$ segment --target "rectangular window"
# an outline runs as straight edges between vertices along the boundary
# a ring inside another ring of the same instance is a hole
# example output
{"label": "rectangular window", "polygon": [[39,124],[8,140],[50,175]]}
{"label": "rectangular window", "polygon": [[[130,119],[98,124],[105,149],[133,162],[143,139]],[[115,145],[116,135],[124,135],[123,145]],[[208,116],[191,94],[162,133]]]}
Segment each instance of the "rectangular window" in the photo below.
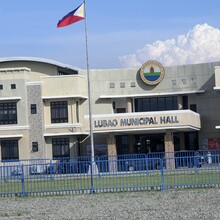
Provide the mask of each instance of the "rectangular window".
{"label": "rectangular window", "polygon": [[178,101],[177,97],[172,97],[172,110],[178,110]]}
{"label": "rectangular window", "polygon": [[58,75],[71,75],[71,73],[68,73],[64,71],[59,70],[58,73]]}
{"label": "rectangular window", "polygon": [[19,155],[18,144],[18,140],[2,140],[1,143],[1,150],[2,160],[19,160]]}
{"label": "rectangular window", "polygon": [[173,102],[171,101],[173,101],[172,98],[173,97],[168,97],[165,99],[166,109],[167,110],[173,110]]}
{"label": "rectangular window", "polygon": [[37,114],[37,109],[36,104],[31,104],[31,114]]}
{"label": "rectangular window", "polygon": [[0,84],[0,90],[3,90],[3,86],[4,85]]}
{"label": "rectangular window", "polygon": [[70,157],[69,139],[70,138],[53,138],[52,141],[52,146],[53,158],[59,158],[66,157]]}
{"label": "rectangular window", "polygon": [[183,109],[188,109],[188,96],[183,96],[182,99]]}
{"label": "rectangular window", "polygon": [[51,109],[51,123],[61,123],[68,122],[68,105],[67,101],[58,101],[56,102],[52,102],[50,103]]}
{"label": "rectangular window", "polygon": [[125,83],[123,82],[120,83],[120,88],[125,88]]}
{"label": "rectangular window", "polygon": [[11,84],[11,89],[16,89],[16,84]]}
{"label": "rectangular window", "polygon": [[159,97],[158,100],[158,111],[164,111],[166,109],[165,106],[165,98],[163,97]]}
{"label": "rectangular window", "polygon": [[182,79],[182,82],[184,86],[187,82],[187,80],[186,79]]}
{"label": "rectangular window", "polygon": [[136,87],[136,83],[135,82],[131,82],[131,87]]}
{"label": "rectangular window", "polygon": [[139,112],[162,111],[172,110],[176,110],[178,109],[178,105],[177,98],[176,96],[172,97],[161,97],[137,99],[135,99],[135,112]]}
{"label": "rectangular window", "polygon": [[115,84],[114,83],[110,83],[109,86],[111,88],[115,88]]}
{"label": "rectangular window", "polygon": [[17,107],[15,102],[10,102],[6,103],[0,103],[0,124],[17,124]]}
{"label": "rectangular window", "polygon": [[157,98],[151,98],[150,101],[150,107],[151,111],[157,111],[158,109],[157,102]]}
{"label": "rectangular window", "polygon": [[175,86],[177,85],[176,80],[171,80],[172,85]]}
{"label": "rectangular window", "polygon": [[38,150],[38,142],[32,142],[32,152],[37,152]]}
{"label": "rectangular window", "polygon": [[140,100],[141,105],[144,110],[145,108],[145,111],[150,111],[150,98],[145,98],[147,99]]}

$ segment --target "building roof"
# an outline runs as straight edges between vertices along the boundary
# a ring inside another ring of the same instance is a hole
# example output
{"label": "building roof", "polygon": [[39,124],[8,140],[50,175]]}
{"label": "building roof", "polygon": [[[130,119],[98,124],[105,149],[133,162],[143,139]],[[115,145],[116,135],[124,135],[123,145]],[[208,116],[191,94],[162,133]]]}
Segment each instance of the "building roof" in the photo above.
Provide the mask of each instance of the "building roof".
{"label": "building roof", "polygon": [[27,61],[40,62],[49,64],[57,66],[64,68],[70,69],[76,71],[80,70],[79,69],[79,68],[66,64],[52,60],[43,58],[33,57],[6,57],[4,58],[0,58],[0,62],[8,62],[23,61]]}

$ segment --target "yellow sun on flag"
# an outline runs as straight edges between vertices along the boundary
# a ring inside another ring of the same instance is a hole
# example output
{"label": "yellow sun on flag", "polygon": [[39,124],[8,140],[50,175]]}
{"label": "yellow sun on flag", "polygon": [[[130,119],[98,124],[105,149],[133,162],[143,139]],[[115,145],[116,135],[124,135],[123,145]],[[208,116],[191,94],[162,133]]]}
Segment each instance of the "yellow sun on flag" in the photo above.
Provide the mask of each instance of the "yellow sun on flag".
{"label": "yellow sun on flag", "polygon": [[82,17],[84,17],[84,4],[82,4],[78,11],[78,15]]}

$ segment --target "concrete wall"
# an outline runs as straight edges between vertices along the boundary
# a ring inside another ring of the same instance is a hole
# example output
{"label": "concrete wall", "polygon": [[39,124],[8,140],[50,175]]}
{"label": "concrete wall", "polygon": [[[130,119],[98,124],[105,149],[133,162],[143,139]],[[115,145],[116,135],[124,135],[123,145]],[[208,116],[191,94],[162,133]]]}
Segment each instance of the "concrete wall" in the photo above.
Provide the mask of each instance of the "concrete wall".
{"label": "concrete wall", "polygon": [[220,90],[220,66],[216,66],[215,69],[215,87],[219,87]]}
{"label": "concrete wall", "polygon": [[[28,111],[28,115],[30,130],[29,142],[29,146],[30,158],[45,158],[45,153],[44,134],[45,130],[44,123],[44,111],[42,98],[41,84],[31,83],[27,85],[28,103],[27,101]],[[35,114],[31,114],[31,104],[36,104],[37,109],[37,113]],[[34,152],[33,153],[32,146],[32,142],[37,142],[38,144],[38,151]]]}

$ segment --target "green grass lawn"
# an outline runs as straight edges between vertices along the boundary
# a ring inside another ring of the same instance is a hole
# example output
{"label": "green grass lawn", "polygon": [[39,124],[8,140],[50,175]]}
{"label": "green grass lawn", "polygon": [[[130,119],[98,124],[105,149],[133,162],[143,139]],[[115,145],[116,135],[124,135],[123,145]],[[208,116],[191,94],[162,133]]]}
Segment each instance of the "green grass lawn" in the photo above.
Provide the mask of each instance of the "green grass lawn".
{"label": "green grass lawn", "polygon": [[11,193],[18,193],[22,192],[32,193],[54,191],[69,191],[86,190],[90,190],[93,182],[94,189],[101,190],[115,189],[116,190],[135,188],[139,189],[144,188],[160,187],[162,186],[166,187],[185,186],[196,186],[220,183],[220,170],[199,170],[190,169],[186,170],[177,170],[165,171],[163,176],[160,171],[150,171],[146,173],[146,171],[136,172],[129,172],[118,174],[106,174],[95,176],[94,175],[92,180],[90,175],[76,175],[72,174],[62,175],[58,174],[52,175],[48,175],[28,176],[22,181],[18,176],[13,179],[0,180],[0,194]]}

